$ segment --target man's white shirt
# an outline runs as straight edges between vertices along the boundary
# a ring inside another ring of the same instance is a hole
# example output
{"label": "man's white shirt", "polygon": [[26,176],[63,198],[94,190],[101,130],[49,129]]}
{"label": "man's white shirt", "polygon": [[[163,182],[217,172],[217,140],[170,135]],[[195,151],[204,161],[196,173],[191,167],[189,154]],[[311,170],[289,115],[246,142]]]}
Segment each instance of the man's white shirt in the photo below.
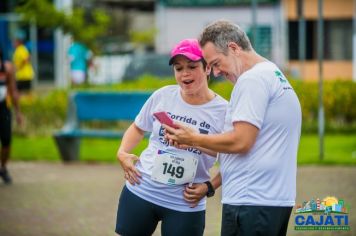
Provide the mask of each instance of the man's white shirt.
{"label": "man's white shirt", "polygon": [[241,75],[235,84],[227,110],[223,132],[232,131],[234,122],[247,122],[257,127],[259,131],[255,144],[246,155],[238,154],[229,154],[219,153],[219,161],[221,165],[222,185],[222,204],[239,205],[278,206],[291,206],[295,205],[296,187],[296,161],[301,129],[301,110],[299,101],[292,87],[276,65],[270,62],[261,62]]}

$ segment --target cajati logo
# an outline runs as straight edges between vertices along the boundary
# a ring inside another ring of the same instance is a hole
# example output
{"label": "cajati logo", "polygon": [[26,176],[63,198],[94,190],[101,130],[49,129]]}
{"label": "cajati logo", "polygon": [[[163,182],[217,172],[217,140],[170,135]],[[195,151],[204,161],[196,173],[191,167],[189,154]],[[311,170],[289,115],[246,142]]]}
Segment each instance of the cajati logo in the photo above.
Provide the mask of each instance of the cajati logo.
{"label": "cajati logo", "polygon": [[344,200],[333,197],[328,196],[323,199],[322,200],[318,198],[303,202],[302,205],[297,205],[295,212],[295,230],[331,230],[335,231],[344,230],[350,230],[349,221],[348,215],[350,207],[345,204]]}

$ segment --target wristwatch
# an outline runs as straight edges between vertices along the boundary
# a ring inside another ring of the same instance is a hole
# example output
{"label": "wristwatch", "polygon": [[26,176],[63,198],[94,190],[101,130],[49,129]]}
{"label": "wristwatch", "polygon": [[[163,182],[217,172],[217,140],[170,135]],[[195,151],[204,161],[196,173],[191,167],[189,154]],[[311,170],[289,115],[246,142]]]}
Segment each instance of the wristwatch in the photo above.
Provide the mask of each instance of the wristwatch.
{"label": "wristwatch", "polygon": [[210,181],[205,181],[207,182],[203,182],[207,185],[208,189],[208,190],[206,194],[206,195],[208,198],[214,196],[215,192],[215,191]]}

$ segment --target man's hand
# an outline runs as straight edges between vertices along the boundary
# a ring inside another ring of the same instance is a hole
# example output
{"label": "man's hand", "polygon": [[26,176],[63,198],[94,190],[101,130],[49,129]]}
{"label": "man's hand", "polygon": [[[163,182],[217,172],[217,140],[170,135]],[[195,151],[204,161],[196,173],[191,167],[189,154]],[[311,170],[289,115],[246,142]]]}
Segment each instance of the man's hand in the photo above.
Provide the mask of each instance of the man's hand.
{"label": "man's hand", "polygon": [[195,146],[194,143],[195,138],[196,134],[197,134],[195,130],[187,126],[183,125],[179,123],[175,123],[179,128],[177,129],[170,127],[166,125],[163,125],[166,131],[165,134],[165,138],[170,141],[168,142],[172,145],[177,147],[182,148],[189,146]]}
{"label": "man's hand", "polygon": [[130,182],[130,184],[134,185],[136,184],[140,184],[140,183],[139,179],[142,178],[141,174],[137,169],[135,166],[135,164],[139,159],[136,155],[123,152],[119,151],[117,155],[117,159],[118,159],[124,171],[124,178]]}
{"label": "man's hand", "polygon": [[184,193],[183,193],[185,201],[189,203],[190,207],[196,207],[201,199],[205,197],[208,191],[208,188],[206,184],[204,183],[196,183],[191,186],[187,185],[185,188]]}

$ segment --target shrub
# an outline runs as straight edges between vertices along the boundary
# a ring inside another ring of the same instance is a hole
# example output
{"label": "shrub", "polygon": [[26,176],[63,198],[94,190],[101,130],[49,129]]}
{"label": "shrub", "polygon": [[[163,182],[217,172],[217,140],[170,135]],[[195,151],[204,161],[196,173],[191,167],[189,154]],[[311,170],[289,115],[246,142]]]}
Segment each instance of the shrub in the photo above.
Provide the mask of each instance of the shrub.
{"label": "shrub", "polygon": [[[356,129],[356,110],[352,108],[356,101],[356,83],[349,81],[325,81],[323,84],[323,99],[325,123],[325,127],[328,132],[354,132]],[[299,98],[302,107],[303,131],[309,132],[307,131],[313,132],[317,130],[318,112],[319,107],[318,88],[318,82],[292,81],[291,82]]]}
{"label": "shrub", "polygon": [[14,125],[14,130],[16,134],[25,135],[47,135],[52,133],[54,128],[59,128],[63,125],[64,119],[66,115],[67,105],[67,92],[62,90],[53,90],[47,94],[43,95],[34,92],[28,95],[21,96],[20,103],[21,110],[24,116],[24,123],[20,126]]}
{"label": "shrub", "polygon": [[[33,93],[31,95],[22,97],[21,102],[21,107],[26,119],[24,126],[20,127],[15,126],[15,132],[18,134],[28,135],[43,134],[47,135],[52,133],[54,129],[59,129],[63,124],[66,116],[68,91],[62,90],[51,90],[47,94]],[[325,128],[327,132],[338,132],[351,133],[356,131],[356,110],[353,105],[356,104],[356,83],[349,81],[326,81],[324,84],[324,96],[323,96],[325,116]],[[298,96],[302,107],[303,132],[317,132],[318,106],[318,82],[308,82],[297,80],[291,80],[292,85]],[[153,91],[163,86],[176,83],[173,77],[165,78],[164,79],[149,75],[142,75],[139,79],[125,82],[120,84],[99,86],[84,86],[75,89],[77,90],[118,91],[149,90]],[[224,81],[210,81],[210,87],[217,93],[226,99],[229,100],[233,86],[230,82]]]}

